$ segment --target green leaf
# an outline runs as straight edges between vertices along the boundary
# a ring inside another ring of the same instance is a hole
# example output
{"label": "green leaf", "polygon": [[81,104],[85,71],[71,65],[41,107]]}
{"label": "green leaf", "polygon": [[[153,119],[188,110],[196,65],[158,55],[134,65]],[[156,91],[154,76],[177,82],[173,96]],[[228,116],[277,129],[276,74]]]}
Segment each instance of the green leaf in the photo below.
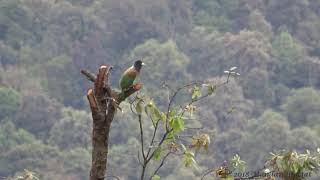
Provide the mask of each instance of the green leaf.
{"label": "green leaf", "polygon": [[154,105],[154,111],[153,116],[157,122],[158,121],[162,119],[163,120],[164,120],[163,117],[162,112],[160,112],[160,110],[156,107]]}
{"label": "green leaf", "polygon": [[209,85],[208,88],[208,95],[212,95],[215,91],[216,89],[216,85]]}
{"label": "green leaf", "polygon": [[177,116],[177,109],[175,108],[171,108],[173,109],[169,111],[169,118],[171,118]]}
{"label": "green leaf", "polygon": [[277,168],[282,169],[282,160],[278,159],[276,161]]}
{"label": "green leaf", "polygon": [[201,91],[200,87],[196,86],[195,86],[192,91],[192,99],[194,100],[200,97],[201,97]]}
{"label": "green leaf", "polygon": [[145,107],[145,111],[146,113],[151,119],[154,123],[159,121],[160,120],[165,120],[165,116],[163,112],[162,112],[155,106],[153,102],[148,103]]}
{"label": "green leaf", "polygon": [[242,160],[241,159],[239,155],[237,154],[231,159],[231,163],[233,167],[233,168],[238,169],[242,172],[244,172],[246,168],[246,162]]}
{"label": "green leaf", "polygon": [[160,180],[160,176],[158,175],[153,175],[151,180]]}
{"label": "green leaf", "polygon": [[137,113],[140,114],[142,113],[142,100],[139,100],[137,103],[135,108]]}
{"label": "green leaf", "polygon": [[184,121],[182,117],[176,117],[172,119],[171,119],[170,123],[170,127],[172,128],[174,132],[183,131],[185,126],[184,125]]}
{"label": "green leaf", "polygon": [[228,180],[234,180],[234,177],[229,176],[225,179]]}
{"label": "green leaf", "polygon": [[166,137],[166,141],[175,141],[175,137],[174,136],[175,132],[172,131],[168,133]]}
{"label": "green leaf", "polygon": [[159,161],[160,161],[162,152],[162,150],[161,146],[157,148],[154,153],[153,158],[154,160]]}
{"label": "green leaf", "polygon": [[292,165],[292,169],[294,174],[297,174],[300,168],[299,169],[299,164],[297,163],[293,163]]}
{"label": "green leaf", "polygon": [[190,151],[187,150],[184,154],[184,163],[185,167],[189,167],[195,163],[196,162],[194,158],[194,153]]}

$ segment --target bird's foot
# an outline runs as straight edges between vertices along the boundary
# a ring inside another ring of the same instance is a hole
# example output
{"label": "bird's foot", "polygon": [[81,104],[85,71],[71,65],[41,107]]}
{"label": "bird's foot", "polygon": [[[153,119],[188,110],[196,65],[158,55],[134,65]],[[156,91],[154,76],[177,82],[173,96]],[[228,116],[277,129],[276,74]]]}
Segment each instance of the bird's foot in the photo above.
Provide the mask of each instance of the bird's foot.
{"label": "bird's foot", "polygon": [[143,84],[141,83],[137,83],[133,85],[133,88],[137,91],[141,89]]}

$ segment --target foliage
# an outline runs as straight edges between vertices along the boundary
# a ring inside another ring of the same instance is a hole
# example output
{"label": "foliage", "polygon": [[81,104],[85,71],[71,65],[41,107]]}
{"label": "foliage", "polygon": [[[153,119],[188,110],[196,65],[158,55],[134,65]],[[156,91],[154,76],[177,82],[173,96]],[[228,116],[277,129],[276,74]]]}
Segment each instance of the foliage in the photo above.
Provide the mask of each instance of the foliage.
{"label": "foliage", "polygon": [[[28,167],[32,167],[36,171],[37,169],[46,167],[48,165],[47,163],[51,158],[55,158],[59,157],[59,153],[58,149],[55,148],[47,145],[45,145],[40,142],[36,141],[28,144],[24,144],[18,145],[8,151],[5,152],[0,155],[0,173],[3,174],[12,174],[17,171],[21,171],[25,168]],[[14,164],[10,163],[12,162],[16,162]]]}
{"label": "foliage", "polygon": [[52,128],[50,132],[50,136],[49,141],[50,143],[58,146],[62,149],[73,149],[77,147],[85,148],[88,149],[88,148],[91,143],[91,134],[92,124],[90,115],[84,111],[80,111],[74,110],[70,108],[67,108],[62,110],[62,118],[57,122],[55,124]]}
{"label": "foliage", "polygon": [[50,130],[60,117],[61,116],[60,109],[60,105],[55,99],[51,99],[44,95],[37,95],[39,96],[31,95],[27,95],[23,97],[22,108],[15,114],[14,118],[14,122],[17,127],[25,129],[39,137],[43,138],[47,138],[49,134]]}
{"label": "foliage", "polygon": [[39,177],[38,179],[34,172],[24,169],[24,171],[18,174],[22,174],[20,175],[15,176],[17,177],[9,178],[4,179],[6,180],[39,180]]}
{"label": "foliage", "polygon": [[304,88],[296,90],[293,91],[291,96],[288,96],[285,102],[282,107],[288,117],[288,119],[292,126],[295,127],[308,124],[307,122],[311,123],[315,123],[318,121],[315,119],[310,120],[312,119],[310,118],[314,118],[317,113],[320,109],[317,108],[319,108],[320,96],[319,92],[318,92],[312,88]]}
{"label": "foliage", "polygon": [[7,119],[0,124],[0,144],[1,144],[0,148],[1,152],[5,152],[16,146],[23,144],[28,144],[33,143],[37,140],[36,139],[33,134],[32,134],[28,132],[23,129],[17,129],[13,123]]}
{"label": "foliage", "polygon": [[[265,180],[279,178],[286,180],[301,180],[310,178],[312,173],[316,173],[318,168],[320,167],[319,161],[320,159],[319,152],[319,148],[317,153],[311,154],[309,150],[306,151],[306,153],[299,153],[295,151],[287,151],[283,150],[278,153],[271,153],[270,159],[265,162],[265,166],[260,169],[256,169],[251,172],[245,172],[246,162],[240,159],[240,157],[237,153],[230,161],[230,165],[226,160],[224,165],[215,170],[218,177],[230,180],[241,179],[263,179]],[[213,171],[209,170],[202,178],[202,179]]]}
{"label": "foliage", "polygon": [[9,117],[13,115],[19,110],[22,103],[22,98],[20,93],[15,90],[14,89],[3,86],[0,86],[0,102],[1,100],[0,109],[0,120],[6,117]]}
{"label": "foliage", "polygon": [[275,174],[279,174],[284,179],[298,180],[302,179],[306,179],[310,178],[311,174],[312,173],[316,172],[319,167],[319,148],[317,154],[311,154],[309,150],[306,151],[306,153],[299,153],[295,151],[283,152],[282,152],[278,154],[272,154],[272,156],[270,160],[266,162],[267,166],[267,171],[271,172]]}
{"label": "foliage", "polygon": [[86,179],[89,175],[90,164],[91,156],[90,152],[88,150],[81,148],[75,148],[71,150],[64,153],[62,158],[66,160],[64,160],[64,165],[66,173],[71,174],[77,174],[77,177],[80,179]]}

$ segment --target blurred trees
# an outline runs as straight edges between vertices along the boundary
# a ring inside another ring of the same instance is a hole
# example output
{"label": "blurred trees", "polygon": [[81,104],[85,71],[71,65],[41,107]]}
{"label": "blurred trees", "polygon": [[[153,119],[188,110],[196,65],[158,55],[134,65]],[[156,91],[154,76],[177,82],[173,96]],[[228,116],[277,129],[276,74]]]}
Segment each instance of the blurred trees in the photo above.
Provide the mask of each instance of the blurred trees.
{"label": "blurred trees", "polygon": [[224,70],[234,66],[240,67],[240,74],[248,72],[254,68],[258,68],[267,70],[272,62],[271,53],[271,44],[260,32],[242,31],[238,34],[231,34],[227,33],[223,35],[212,33],[208,34],[199,29],[193,33],[196,33],[191,38],[186,40],[189,47],[186,47],[191,55],[192,59],[190,66],[191,72],[198,78],[203,78],[212,76],[216,76],[223,73]]}
{"label": "blurred trees", "polygon": [[15,90],[14,89],[3,86],[0,86],[0,102],[1,100],[0,108],[0,112],[1,112],[0,116],[0,120],[6,117],[10,117],[12,116],[19,110],[22,103],[22,98],[20,93]]}
{"label": "blurred trees", "polygon": [[[302,80],[298,79],[301,77],[301,72],[296,71],[300,68],[298,67],[302,65],[300,63],[304,53],[303,48],[290,34],[289,32],[285,31],[281,31],[279,35],[277,35],[273,43],[273,47],[275,50],[277,54],[276,55],[278,59],[277,70],[277,75],[278,79],[288,86],[293,87],[300,87],[304,85],[305,81],[306,80]],[[287,78],[287,77],[291,77],[292,78]]]}
{"label": "blurred trees", "polygon": [[[263,166],[264,161],[263,160],[267,158],[269,152],[276,151],[287,148],[287,144],[289,144],[288,140],[290,137],[290,125],[285,117],[278,113],[268,110],[263,113],[258,119],[249,120],[248,126],[246,129],[243,141],[240,149],[243,150],[240,154],[244,160],[245,158],[249,164],[252,164],[252,168],[259,167]],[[248,149],[244,148],[249,146],[253,148]]]}
{"label": "blurred trees", "polygon": [[[162,97],[167,96],[167,89],[160,86],[165,82],[168,86],[172,88],[190,80],[190,74],[186,70],[187,66],[190,61],[188,57],[184,54],[180,52],[177,46],[172,40],[162,43],[156,40],[151,39],[140,45],[136,46],[133,50],[130,55],[129,60],[134,59],[142,58],[146,65],[141,73],[140,78],[142,82],[150,82],[145,85],[146,92],[152,92],[154,97],[161,97],[156,100],[162,100],[162,102],[166,102],[168,100]],[[129,65],[130,62],[127,61]]]}
{"label": "blurred trees", "polygon": [[315,90],[312,88],[301,88],[303,89],[294,90],[291,96],[288,97],[282,107],[288,117],[289,122],[291,123],[293,127],[295,127],[305,125],[312,125],[310,126],[317,124],[318,120],[314,117],[319,117],[318,114],[320,106],[320,96],[319,92]]}
{"label": "blurred trees", "polygon": [[79,111],[68,108],[62,110],[61,118],[57,123],[56,121],[50,132],[50,137],[49,139],[50,143],[58,146],[62,149],[73,149],[79,147],[88,149],[88,148],[91,143],[91,135],[92,123],[91,116],[87,113],[84,111]]}
{"label": "blurred trees", "polygon": [[35,143],[36,139],[32,134],[28,132],[23,129],[17,129],[13,123],[7,119],[5,121],[1,123],[0,130],[0,136],[1,152],[5,152],[16,146],[23,144]]}
{"label": "blurred trees", "polygon": [[14,117],[14,122],[17,127],[23,128],[42,138],[47,138],[50,131],[54,124],[59,120],[60,116],[60,111],[61,105],[55,101],[45,96],[24,96],[21,109]]}
{"label": "blurred trees", "polygon": [[[15,146],[16,147],[12,148],[8,151],[2,152],[0,156],[0,161],[1,167],[0,174],[3,175],[9,174],[13,174],[14,172],[21,171],[27,167],[33,167],[34,171],[36,171],[40,169],[49,165],[48,162],[51,158],[58,158],[59,156],[59,152],[56,148],[49,146],[43,144],[39,142],[34,142],[32,143],[27,143]],[[11,163],[11,162],[15,162],[16,163]]]}

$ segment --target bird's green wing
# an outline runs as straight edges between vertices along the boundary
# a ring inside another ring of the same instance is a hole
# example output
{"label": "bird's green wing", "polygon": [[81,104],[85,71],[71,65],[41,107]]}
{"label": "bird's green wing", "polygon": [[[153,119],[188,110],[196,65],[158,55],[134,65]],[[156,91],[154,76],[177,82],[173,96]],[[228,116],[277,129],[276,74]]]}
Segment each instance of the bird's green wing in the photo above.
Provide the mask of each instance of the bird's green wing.
{"label": "bird's green wing", "polygon": [[125,71],[120,80],[119,85],[122,91],[130,88],[133,84],[137,75],[137,72],[133,70],[130,67],[129,69]]}
{"label": "bird's green wing", "polygon": [[121,80],[120,81],[120,86],[121,90],[125,90],[129,88],[133,85],[134,81],[135,80],[127,76],[122,76]]}

